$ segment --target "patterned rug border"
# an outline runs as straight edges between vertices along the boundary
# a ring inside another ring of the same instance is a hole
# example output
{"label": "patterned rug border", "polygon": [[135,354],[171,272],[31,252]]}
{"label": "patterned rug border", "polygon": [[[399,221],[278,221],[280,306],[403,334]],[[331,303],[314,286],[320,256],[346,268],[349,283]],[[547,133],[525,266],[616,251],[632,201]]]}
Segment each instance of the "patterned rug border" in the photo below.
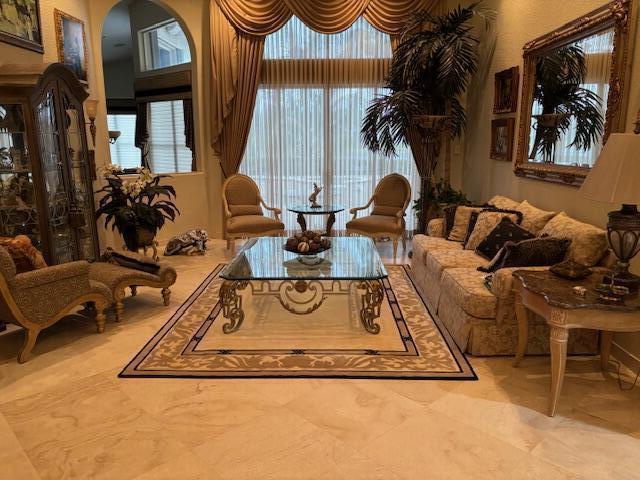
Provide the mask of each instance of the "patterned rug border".
{"label": "patterned rug border", "polygon": [[459,348],[446,328],[441,323],[439,318],[433,315],[416,286],[410,268],[406,265],[390,265],[388,266],[402,268],[414,291],[432,320],[458,367],[459,372],[439,375],[437,371],[430,371],[428,376],[419,374],[406,376],[374,375],[343,373],[331,374],[323,372],[303,373],[288,372],[278,373],[249,373],[235,374],[231,372],[217,373],[183,370],[138,370],[137,368],[170,331],[205,290],[214,280],[225,264],[221,263],[216,266],[203,280],[169,319],[145,344],[117,376],[121,378],[150,378],[199,379],[262,379],[303,378],[396,380],[443,380],[474,381],[478,379],[474,369],[464,354]]}

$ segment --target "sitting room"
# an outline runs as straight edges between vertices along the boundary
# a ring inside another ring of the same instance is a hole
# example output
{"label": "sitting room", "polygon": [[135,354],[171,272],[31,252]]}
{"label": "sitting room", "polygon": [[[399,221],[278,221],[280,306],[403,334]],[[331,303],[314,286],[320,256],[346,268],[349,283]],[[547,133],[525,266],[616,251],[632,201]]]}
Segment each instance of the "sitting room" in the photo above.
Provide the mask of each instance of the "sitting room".
{"label": "sitting room", "polygon": [[640,212],[640,0],[325,0],[0,0],[0,479],[456,479],[640,479]]}

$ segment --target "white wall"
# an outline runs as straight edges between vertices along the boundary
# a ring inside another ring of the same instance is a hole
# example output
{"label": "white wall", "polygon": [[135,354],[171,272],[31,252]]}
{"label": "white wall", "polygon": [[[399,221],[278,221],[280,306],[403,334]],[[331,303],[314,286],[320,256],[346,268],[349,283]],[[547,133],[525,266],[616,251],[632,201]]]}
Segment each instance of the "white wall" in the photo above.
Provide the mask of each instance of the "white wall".
{"label": "white wall", "polygon": [[[607,220],[607,212],[620,207],[586,200],[579,195],[578,188],[517,177],[513,174],[513,167],[511,163],[489,159],[491,119],[496,117],[492,114],[493,98],[493,74],[516,65],[523,67],[522,48],[527,41],[546,33],[606,3],[602,0],[588,0],[559,2],[555,0],[484,0],[487,6],[496,10],[497,16],[495,24],[496,43],[487,78],[483,83],[483,87],[472,98],[462,171],[464,191],[475,201],[484,201],[497,194],[505,195],[518,200],[526,199],[535,205],[546,210],[565,211],[572,217],[603,227]],[[640,49],[636,45],[631,79],[627,121],[627,131],[631,131],[640,105]],[[640,358],[640,335],[623,334],[616,336],[616,342]],[[635,263],[635,271],[640,273],[639,259]],[[458,5],[457,1],[450,1],[450,5]],[[516,124],[520,113],[515,113]]]}

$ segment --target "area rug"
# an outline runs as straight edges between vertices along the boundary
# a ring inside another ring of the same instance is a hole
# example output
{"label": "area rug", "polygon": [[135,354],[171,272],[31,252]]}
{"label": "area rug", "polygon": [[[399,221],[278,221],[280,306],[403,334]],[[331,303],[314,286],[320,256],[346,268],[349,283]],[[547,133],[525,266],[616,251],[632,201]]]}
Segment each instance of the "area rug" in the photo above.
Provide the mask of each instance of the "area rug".
{"label": "area rug", "polygon": [[449,334],[429,312],[411,280],[407,266],[386,266],[389,277],[383,281],[385,295],[378,320],[381,332],[376,335],[367,332],[360,322],[361,292],[353,285],[340,293],[325,295],[323,304],[311,314],[297,315],[285,310],[276,295],[269,294],[268,282],[243,290],[244,323],[236,332],[225,334],[222,328],[228,321],[222,314],[218,296],[222,280],[218,275],[224,265],[219,265],[122,371],[119,377],[222,378],[291,378],[295,377],[405,379],[473,380],[477,378],[470,364]]}

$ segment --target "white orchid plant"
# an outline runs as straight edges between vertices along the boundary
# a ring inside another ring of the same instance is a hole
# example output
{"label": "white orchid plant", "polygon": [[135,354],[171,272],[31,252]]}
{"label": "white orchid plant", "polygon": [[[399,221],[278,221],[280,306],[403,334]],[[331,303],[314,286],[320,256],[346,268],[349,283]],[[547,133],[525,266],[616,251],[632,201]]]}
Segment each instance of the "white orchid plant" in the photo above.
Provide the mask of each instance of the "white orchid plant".
{"label": "white orchid plant", "polygon": [[138,168],[135,175],[126,175],[120,166],[111,164],[102,168],[100,173],[108,184],[96,193],[105,193],[99,203],[99,207],[96,213],[98,218],[105,215],[105,226],[112,225],[112,229],[116,228],[123,236],[128,248],[133,249],[137,247],[136,232],[140,228],[150,231],[155,235],[164,224],[166,220],[174,221],[180,212],[173,201],[177,195],[172,185],[160,185],[161,179],[170,177],[166,175],[156,175],[146,168]]}

